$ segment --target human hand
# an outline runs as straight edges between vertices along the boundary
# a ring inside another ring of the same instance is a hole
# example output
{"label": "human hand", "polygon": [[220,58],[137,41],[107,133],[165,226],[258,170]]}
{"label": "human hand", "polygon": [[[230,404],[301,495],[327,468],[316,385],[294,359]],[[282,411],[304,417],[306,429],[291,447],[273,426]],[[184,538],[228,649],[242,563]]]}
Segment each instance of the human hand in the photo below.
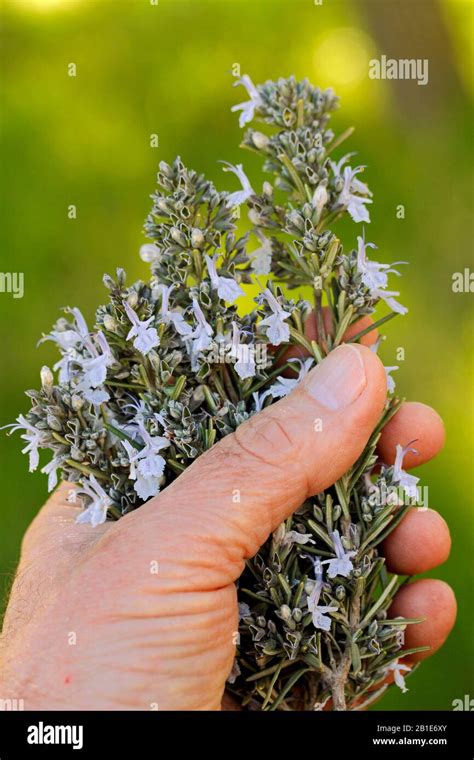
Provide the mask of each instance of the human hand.
{"label": "human hand", "polygon": [[[1,698],[24,698],[25,709],[175,709],[184,710],[219,709],[234,656],[234,633],[237,629],[237,597],[234,583],[243,571],[245,559],[254,555],[273,530],[306,499],[333,484],[358,458],[379,418],[387,395],[384,369],[376,355],[363,346],[347,345],[333,351],[290,395],[251,418],[195,462],[161,494],[117,522],[94,527],[74,524],[80,509],[65,502],[70,485],[63,483],[32,523],[24,539],[18,572],[13,587],[1,639],[3,668],[0,684]],[[438,512],[412,509],[383,545],[389,570],[405,574],[424,572],[446,560],[451,544],[446,524]],[[403,587],[393,602],[393,615],[427,618],[424,622],[407,627],[406,648],[429,644],[431,650],[414,656],[413,661],[433,653],[441,646],[453,626],[456,608],[453,591],[442,581],[424,579]],[[406,456],[405,467],[420,464],[433,457],[442,446],[445,432],[437,413],[422,404],[405,403],[383,431],[379,449],[384,462],[393,462],[396,444],[417,440],[418,457]],[[314,418],[322,419],[322,432],[314,433]],[[240,490],[240,504],[232,499],[235,488]]]}

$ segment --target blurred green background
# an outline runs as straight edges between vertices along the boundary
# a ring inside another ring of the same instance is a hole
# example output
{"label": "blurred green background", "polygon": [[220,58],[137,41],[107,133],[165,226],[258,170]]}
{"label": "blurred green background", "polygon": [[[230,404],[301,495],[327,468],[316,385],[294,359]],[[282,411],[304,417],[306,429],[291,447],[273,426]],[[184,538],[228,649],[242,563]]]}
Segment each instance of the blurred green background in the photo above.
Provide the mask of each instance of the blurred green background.
{"label": "blurred green background", "polygon": [[[471,0],[322,0],[132,0],[2,0],[2,177],[1,272],[25,272],[25,294],[22,300],[0,292],[1,358],[0,425],[11,421],[29,406],[22,390],[39,385],[39,367],[56,359],[50,343],[35,349],[36,340],[56,320],[63,305],[79,305],[89,320],[106,293],[101,281],[103,273],[124,265],[131,280],[146,274],[137,254],[157,164],[180,153],[186,163],[207,174],[223,189],[237,189],[216,160],[242,161],[253,183],[260,187],[259,159],[238,149],[240,131],[230,105],[245,99],[245,91],[232,89],[231,67],[236,63],[257,82],[293,73],[323,87],[334,86],[343,104],[333,121],[336,129],[357,126],[347,150],[357,150],[375,197],[367,239],[377,242],[381,261],[407,259],[401,300],[411,308],[408,316],[389,323],[383,353],[384,363],[401,365],[396,377],[399,392],[437,407],[447,423],[447,446],[439,458],[419,469],[424,483],[429,484],[430,505],[439,509],[451,525],[454,544],[452,558],[434,574],[453,585],[460,605],[457,625],[445,648],[416,672],[405,695],[393,688],[380,706],[384,709],[451,709],[452,700],[472,693],[473,484],[472,479],[472,294],[452,292],[452,274],[472,265],[472,52],[468,35],[473,13]],[[28,474],[19,439],[1,436],[2,495],[0,509],[0,582],[3,596],[16,566],[22,533],[46,496],[46,477]],[[368,78],[368,61],[383,54],[395,58],[428,58],[430,83],[424,87],[413,81],[373,81]],[[343,227],[343,239],[351,243],[359,230],[350,224]],[[404,346],[406,362],[395,362],[395,350]],[[77,219],[68,219],[68,205],[77,205]],[[149,147],[152,134],[158,134],[159,148]],[[67,76],[70,63],[76,64],[77,77]],[[396,218],[399,204],[405,206],[405,219]]]}

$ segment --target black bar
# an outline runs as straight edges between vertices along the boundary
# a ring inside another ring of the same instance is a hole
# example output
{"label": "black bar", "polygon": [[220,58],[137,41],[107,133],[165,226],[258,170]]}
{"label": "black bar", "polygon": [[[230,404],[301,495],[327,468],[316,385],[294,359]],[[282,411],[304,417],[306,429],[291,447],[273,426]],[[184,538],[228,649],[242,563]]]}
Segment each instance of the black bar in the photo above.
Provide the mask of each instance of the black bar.
{"label": "black bar", "polygon": [[0,712],[0,760],[16,760],[20,757],[94,757],[106,750],[106,758],[132,756],[159,758],[164,756],[181,757],[183,752],[190,751],[194,755],[208,755],[208,750],[216,751],[225,760],[229,754],[245,757],[271,757],[270,752],[277,752],[280,759],[285,751],[291,760],[350,760],[361,757],[408,757],[430,758],[449,757],[458,760],[473,758],[473,749],[470,712],[390,712],[382,711],[338,713],[320,712],[215,712],[12,712]]}

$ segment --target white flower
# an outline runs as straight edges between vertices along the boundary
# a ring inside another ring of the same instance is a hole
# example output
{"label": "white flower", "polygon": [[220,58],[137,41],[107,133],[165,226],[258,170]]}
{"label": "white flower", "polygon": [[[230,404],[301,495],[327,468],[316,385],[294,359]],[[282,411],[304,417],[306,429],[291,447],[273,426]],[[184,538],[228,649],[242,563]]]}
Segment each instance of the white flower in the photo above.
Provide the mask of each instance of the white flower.
{"label": "white flower", "polygon": [[243,85],[246,89],[250,97],[250,100],[233,106],[230,111],[233,112],[241,111],[239,118],[239,126],[244,127],[246,123],[253,121],[255,109],[262,105],[262,101],[257,89],[248,75],[244,75],[234,83],[234,86]]}
{"label": "white flower", "polygon": [[254,192],[246,175],[241,164],[235,166],[227,162],[221,162],[226,165],[223,169],[223,171],[229,171],[235,174],[238,178],[242,186],[242,190],[229,194],[227,198],[227,207],[234,207],[243,203],[254,194]]}
{"label": "white flower", "polygon": [[332,612],[336,612],[339,608],[328,606],[321,606],[318,604],[323,586],[323,577],[320,560],[314,561],[316,580],[313,589],[307,599],[307,605],[308,609],[312,614],[312,619],[314,627],[325,631],[329,631],[331,626],[331,618],[326,614]]}
{"label": "white flower", "polygon": [[104,388],[100,387],[101,388],[89,388],[83,389],[83,394],[85,399],[90,403],[95,406],[99,406],[109,400],[110,397],[108,393]]}
{"label": "white flower", "polygon": [[324,561],[322,564],[328,564],[328,577],[333,578],[339,575],[346,577],[349,577],[353,569],[353,565],[351,558],[356,555],[356,551],[345,551],[339,533],[336,529],[331,534],[335,549],[336,554],[336,558]]}
{"label": "white flower", "polygon": [[149,327],[150,323],[154,320],[153,316],[146,320],[141,321],[135,312],[125,300],[123,304],[128,317],[133,326],[125,339],[129,340],[133,337],[135,337],[133,344],[138,351],[144,355],[148,355],[149,351],[158,346],[160,341],[157,332],[155,328]]}
{"label": "white flower", "polygon": [[90,333],[85,320],[80,310],[76,307],[71,309],[71,313],[73,314],[76,326],[76,329],[79,341],[85,346],[89,348],[91,342]]}
{"label": "white flower", "polygon": [[308,543],[315,543],[315,542],[310,534],[304,534],[293,530],[285,532],[281,542],[282,546],[290,546],[293,544],[304,545]]}
{"label": "white flower", "polygon": [[272,245],[271,240],[263,235],[263,233],[257,233],[262,244],[261,246],[250,253],[252,260],[252,264],[251,264],[253,272],[257,275],[266,275],[270,273],[272,260]]}
{"label": "white flower", "polygon": [[336,178],[343,178],[343,187],[337,199],[337,203],[346,208],[352,218],[356,222],[370,222],[370,217],[367,209],[364,204],[373,202],[370,198],[354,194],[357,193],[367,196],[371,195],[368,186],[356,178],[357,174],[363,171],[363,167],[360,166],[353,169],[349,166],[342,168],[352,154],[347,154],[337,163],[331,161],[329,162]]}
{"label": "white flower", "polygon": [[255,405],[255,412],[259,412],[264,408],[263,406],[264,402],[268,395],[269,394],[265,391],[264,393],[260,394],[258,392],[254,392],[252,395]]}
{"label": "white flower", "polygon": [[204,256],[207,266],[212,288],[217,290],[219,297],[231,304],[239,297],[246,294],[244,292],[237,282],[232,278],[228,278],[217,275],[216,262],[217,256],[212,258],[207,255]]}
{"label": "white flower", "polygon": [[83,373],[77,385],[77,391],[82,392],[87,401],[95,405],[99,405],[109,399],[109,394],[102,386],[106,379],[107,373],[107,367],[111,366],[115,360],[110,348],[105,337],[100,330],[96,336],[96,341],[102,352],[98,351],[92,340],[88,340],[88,350],[91,355],[89,357],[77,356],[74,361],[80,365]]}
{"label": "white flower", "polygon": [[268,390],[265,391],[264,396],[270,395],[275,399],[285,397],[297,386],[306,375],[314,363],[314,359],[308,358],[303,362],[298,359],[290,360],[296,362],[301,366],[297,377],[292,378],[278,377],[276,382],[270,386]]}
{"label": "white flower", "polygon": [[313,711],[323,711],[326,705],[331,698],[331,697],[330,693],[323,702],[315,702],[314,706],[312,707]]}
{"label": "white flower", "polygon": [[91,503],[76,519],[76,523],[89,523],[94,527],[105,522],[107,515],[107,510],[113,503],[109,496],[99,484],[95,477],[91,474],[90,478],[83,483],[82,487],[75,492],[75,496],[79,494],[84,494],[91,499]]}
{"label": "white flower", "polygon": [[285,521],[278,526],[278,527],[272,534],[273,541],[276,546],[290,546],[293,544],[303,545],[309,543],[315,543],[315,542],[310,534],[306,534],[293,530],[286,531]]}
{"label": "white flower", "polygon": [[160,481],[167,461],[157,452],[170,445],[169,439],[164,437],[150,435],[141,421],[138,421],[137,429],[144,444],[143,448],[138,449],[127,441],[122,441],[130,462],[130,479],[135,480],[134,489],[140,498],[145,501],[154,496],[159,492]]}
{"label": "white flower", "polygon": [[387,386],[388,391],[390,394],[394,393],[396,385],[394,379],[392,378],[390,373],[399,369],[399,366],[385,366],[384,368],[386,376]]}
{"label": "white flower", "polygon": [[3,426],[1,429],[11,428],[10,433],[20,430],[26,431],[20,436],[28,444],[22,449],[22,453],[29,453],[29,471],[32,472],[36,470],[39,463],[39,455],[38,448],[42,448],[46,445],[44,441],[45,435],[43,431],[37,430],[34,426],[29,423],[23,415],[19,415],[14,423]]}
{"label": "white flower", "polygon": [[79,309],[74,308],[70,310],[74,318],[74,327],[65,330],[55,329],[41,339],[40,343],[50,339],[56,343],[62,354],[62,358],[54,364],[53,369],[59,371],[59,381],[66,383],[71,381],[74,375],[70,368],[73,361],[77,363],[81,356],[77,349],[86,348],[93,353],[94,349],[86,322],[82,314]]}
{"label": "white flower", "polygon": [[237,658],[234,658],[234,660],[231,672],[227,678],[227,682],[231,684],[232,684],[236,681],[237,677],[241,675],[241,671]]}
{"label": "white flower", "polygon": [[106,339],[100,330],[97,334],[96,339],[101,351],[100,353],[94,345],[90,343],[89,350],[93,355],[89,358],[78,357],[76,361],[80,364],[84,374],[78,386],[79,390],[91,388],[96,388],[102,385],[106,379],[107,371],[107,367],[111,366],[114,362],[114,358]]}
{"label": "white flower", "polygon": [[55,457],[41,469],[41,472],[48,475],[48,492],[50,492],[57,486],[58,480],[57,470],[61,465],[61,461],[62,461],[60,457]]}
{"label": "white flower", "polygon": [[171,293],[175,286],[174,285],[168,286],[161,284],[160,289],[162,300],[160,312],[160,319],[166,324],[172,323],[177,331],[180,335],[187,335],[192,331],[190,326],[185,321],[181,312],[169,310],[169,298]]}
{"label": "white flower", "polygon": [[402,671],[406,672],[410,672],[411,668],[403,663],[399,663],[398,660],[388,666],[388,671],[392,671],[394,674],[394,680],[396,685],[401,689],[402,693],[406,693],[408,690],[405,683],[405,680],[402,674]]}
{"label": "white flower", "polygon": [[237,360],[234,365],[235,370],[241,379],[245,379],[250,377],[254,377],[256,373],[256,367],[253,349],[253,345],[245,344],[240,344],[240,331],[235,322],[232,322],[233,333],[230,355]]}
{"label": "white flower", "polygon": [[[399,276],[400,274],[397,270],[393,269],[393,265],[379,263],[368,259],[366,252],[366,247],[376,248],[375,244],[365,243],[364,236],[358,236],[357,270],[361,275],[362,283],[369,289],[371,296],[375,299],[383,299],[393,311],[402,314],[406,314],[408,309],[396,301],[393,296],[399,296],[399,292],[385,290],[388,283],[388,274],[393,273]],[[394,262],[400,264],[406,262]]]}
{"label": "white flower", "polygon": [[399,444],[396,445],[396,456],[393,468],[393,479],[394,483],[402,488],[409,499],[416,499],[418,494],[417,489],[417,483],[421,480],[417,477],[406,473],[402,468],[404,456],[409,452],[417,454],[417,450],[409,446],[403,447]]}
{"label": "white flower", "polygon": [[277,346],[288,341],[290,336],[289,326],[285,324],[285,321],[292,313],[284,311],[270,290],[266,289],[264,292],[265,297],[273,313],[273,314],[260,322],[259,327],[266,327],[266,334],[272,345]]}
{"label": "white flower", "polygon": [[238,616],[239,620],[249,617],[251,617],[251,611],[249,605],[246,603],[240,602],[238,605]]}
{"label": "white flower", "polygon": [[197,323],[193,330],[186,322],[186,328],[185,332],[178,331],[183,337],[185,342],[189,344],[188,348],[191,359],[191,364],[194,371],[198,365],[199,354],[203,351],[209,349],[212,344],[213,329],[206,320],[197,300],[194,298],[192,302],[194,315]]}

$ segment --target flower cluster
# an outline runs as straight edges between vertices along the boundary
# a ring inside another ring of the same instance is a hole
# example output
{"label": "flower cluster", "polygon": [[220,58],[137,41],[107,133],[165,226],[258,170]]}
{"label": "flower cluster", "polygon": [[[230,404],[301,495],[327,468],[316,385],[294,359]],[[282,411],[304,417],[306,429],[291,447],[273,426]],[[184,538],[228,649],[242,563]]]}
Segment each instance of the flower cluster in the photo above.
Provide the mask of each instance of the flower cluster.
{"label": "flower cluster", "polygon": [[[265,131],[247,130],[243,144],[260,155],[268,179],[255,191],[241,164],[222,167],[240,180],[240,189],[224,192],[176,159],[171,165],[161,161],[145,231],[149,241],[140,248],[141,258],[151,266],[148,279],[128,285],[123,269],[104,277],[109,300],[98,308],[91,328],[77,308],[69,309],[43,340],[54,341],[61,356],[52,369],[42,368],[40,389],[28,391],[32,408],[9,427],[22,433],[32,470],[39,466],[41,448],[51,455],[43,467],[51,491],[60,478],[79,484],[75,494],[84,507],[77,521],[96,525],[135,510],[165,487],[202,453],[264,407],[289,393],[310,369],[342,341],[348,328],[383,301],[393,311],[373,326],[406,311],[388,287],[388,275],[399,273],[390,265],[369,260],[363,231],[347,252],[332,227],[346,212],[354,222],[369,222],[370,189],[360,178],[362,167],[350,165],[351,153],[335,159],[334,152],[352,131],[337,136],[327,127],[338,98],[292,77],[255,86],[247,75],[235,83],[245,87],[250,99],[234,107],[243,127],[257,118]],[[332,487],[301,505],[250,561],[238,583],[240,639],[228,687],[244,706],[254,709],[319,709],[330,700],[334,709],[359,709],[392,670],[397,684],[405,689],[402,673],[408,668],[399,661],[407,620],[387,618],[387,610],[398,585],[397,576],[389,577],[377,547],[408,509],[402,498],[371,502],[373,492],[392,484],[411,498],[418,480],[403,471],[404,450],[400,446],[394,467],[383,465],[375,478],[376,446],[382,428],[400,405],[389,366],[387,373],[389,393],[383,415],[355,466]],[[247,207],[249,230],[239,238],[235,223],[235,206]],[[239,308],[248,283],[259,286],[252,311]],[[308,339],[304,322],[315,311],[317,340]],[[284,360],[288,346],[293,346],[292,359]]]}

